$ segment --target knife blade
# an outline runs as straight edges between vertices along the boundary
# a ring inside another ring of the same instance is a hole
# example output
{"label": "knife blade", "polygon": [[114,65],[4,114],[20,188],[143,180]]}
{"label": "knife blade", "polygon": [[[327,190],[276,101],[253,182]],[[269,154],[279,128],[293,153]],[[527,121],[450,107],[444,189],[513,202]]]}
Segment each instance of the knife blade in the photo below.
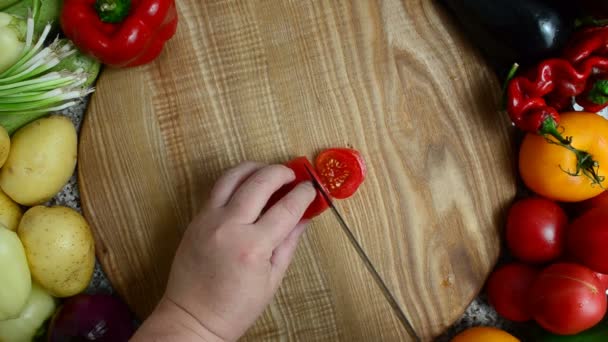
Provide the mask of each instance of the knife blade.
{"label": "knife blade", "polygon": [[347,237],[374,280],[377,286],[378,286],[401,323],[409,335],[417,342],[422,341],[404,312],[400,307],[396,299],[376,269],[368,256],[358,241],[347,223],[334,204],[332,200],[323,187],[317,180],[312,171],[306,165],[305,167],[311,178],[313,185],[321,194],[327,203]]}

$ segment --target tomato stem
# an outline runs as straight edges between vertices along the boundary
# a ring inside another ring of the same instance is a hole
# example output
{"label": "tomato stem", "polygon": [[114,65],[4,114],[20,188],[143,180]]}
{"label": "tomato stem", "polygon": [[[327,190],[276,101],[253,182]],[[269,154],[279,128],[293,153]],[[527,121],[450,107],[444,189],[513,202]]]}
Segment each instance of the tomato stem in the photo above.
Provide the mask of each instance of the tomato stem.
{"label": "tomato stem", "polygon": [[597,185],[601,188],[605,190],[602,184],[606,178],[598,174],[600,165],[589,152],[575,148],[572,144],[573,137],[565,137],[559,132],[557,122],[552,118],[547,118],[544,122],[539,132],[546,140],[547,142],[561,146],[569,150],[575,154],[577,158],[577,163],[575,171],[566,170],[560,165],[561,170],[571,176],[577,176],[584,175],[592,181],[591,185],[593,186]]}

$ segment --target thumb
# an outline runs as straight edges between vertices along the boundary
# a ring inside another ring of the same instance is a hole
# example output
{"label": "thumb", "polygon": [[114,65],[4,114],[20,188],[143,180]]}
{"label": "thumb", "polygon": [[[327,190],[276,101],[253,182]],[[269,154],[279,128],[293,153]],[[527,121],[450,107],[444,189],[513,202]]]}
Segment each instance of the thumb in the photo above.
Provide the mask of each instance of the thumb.
{"label": "thumb", "polygon": [[304,220],[296,225],[296,226],[280,244],[274,250],[270,260],[272,267],[272,272],[273,282],[278,285],[278,284],[282,279],[286,271],[292,260],[298,245],[300,238],[308,226],[309,220]]}

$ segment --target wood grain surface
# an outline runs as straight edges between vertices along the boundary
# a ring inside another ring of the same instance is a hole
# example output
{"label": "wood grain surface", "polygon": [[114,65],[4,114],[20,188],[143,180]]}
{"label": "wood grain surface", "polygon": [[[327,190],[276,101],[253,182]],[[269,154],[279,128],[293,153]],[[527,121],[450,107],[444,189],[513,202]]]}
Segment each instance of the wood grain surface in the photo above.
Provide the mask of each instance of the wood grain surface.
{"label": "wood grain surface", "polygon": [[[505,114],[499,112],[500,89],[497,81],[442,8],[432,1],[297,0],[219,1],[177,0],[180,22],[177,34],[158,61],[140,68],[103,72],[82,129],[79,163],[79,176],[85,214],[94,229],[98,257],[116,289],[142,319],[151,312],[163,291],[172,257],[183,231],[207,195],[215,179],[226,169],[244,160],[280,162],[302,154],[311,158],[325,147],[350,146],[360,150],[369,165],[368,179],[356,196],[338,204],[359,240],[418,332],[429,341],[457,319],[482,286],[499,253],[499,236],[504,210],[516,193],[509,127]],[[410,340],[331,214],[318,218],[305,235],[276,299],[243,340],[336,341],[383,341]]]}

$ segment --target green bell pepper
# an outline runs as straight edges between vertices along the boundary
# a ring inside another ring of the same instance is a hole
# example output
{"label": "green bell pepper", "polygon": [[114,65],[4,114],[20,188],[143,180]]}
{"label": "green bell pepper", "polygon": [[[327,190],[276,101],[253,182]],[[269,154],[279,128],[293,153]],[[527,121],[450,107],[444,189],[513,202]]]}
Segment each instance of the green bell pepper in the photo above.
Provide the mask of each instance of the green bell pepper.
{"label": "green bell pepper", "polygon": [[26,304],[19,317],[15,319],[0,321],[0,341],[23,342],[27,342],[31,341],[37,336],[44,335],[45,322],[52,316],[56,308],[56,300],[35,283],[32,286],[31,293]]}
{"label": "green bell pepper", "polygon": [[24,248],[16,233],[0,225],[0,320],[12,319],[18,317],[26,303],[31,291],[31,276]]}

